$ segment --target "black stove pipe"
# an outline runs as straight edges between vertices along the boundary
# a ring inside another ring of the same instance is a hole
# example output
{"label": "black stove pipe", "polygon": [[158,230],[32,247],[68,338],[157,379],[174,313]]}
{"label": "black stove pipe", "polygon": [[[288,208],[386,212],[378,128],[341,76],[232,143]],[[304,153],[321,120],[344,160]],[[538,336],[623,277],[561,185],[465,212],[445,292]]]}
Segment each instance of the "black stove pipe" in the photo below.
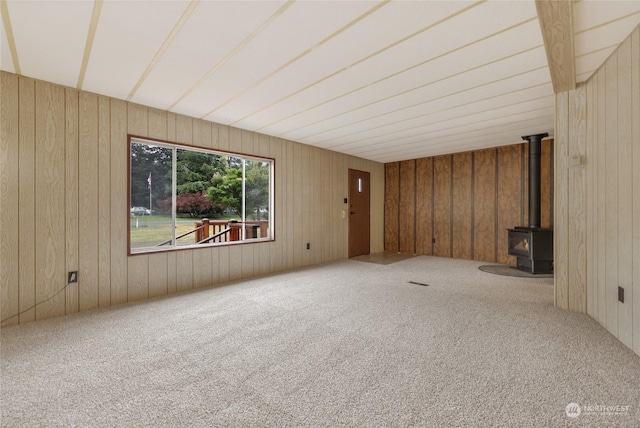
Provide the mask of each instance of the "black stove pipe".
{"label": "black stove pipe", "polygon": [[529,142],[529,198],[528,196],[529,207],[528,226],[532,229],[541,229],[541,143],[542,139],[548,136],[548,133],[531,135],[522,137],[522,139]]}

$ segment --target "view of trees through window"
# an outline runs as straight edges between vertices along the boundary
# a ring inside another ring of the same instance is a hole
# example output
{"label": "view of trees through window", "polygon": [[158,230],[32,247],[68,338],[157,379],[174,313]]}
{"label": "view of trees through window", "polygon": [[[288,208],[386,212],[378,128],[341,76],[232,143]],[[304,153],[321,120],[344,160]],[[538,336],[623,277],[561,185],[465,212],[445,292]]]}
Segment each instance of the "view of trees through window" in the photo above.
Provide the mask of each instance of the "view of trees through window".
{"label": "view of trees through window", "polygon": [[131,251],[160,250],[176,246],[226,243],[251,239],[270,238],[272,234],[270,217],[271,211],[272,161],[231,154],[227,154],[131,138],[130,147],[130,237]]}

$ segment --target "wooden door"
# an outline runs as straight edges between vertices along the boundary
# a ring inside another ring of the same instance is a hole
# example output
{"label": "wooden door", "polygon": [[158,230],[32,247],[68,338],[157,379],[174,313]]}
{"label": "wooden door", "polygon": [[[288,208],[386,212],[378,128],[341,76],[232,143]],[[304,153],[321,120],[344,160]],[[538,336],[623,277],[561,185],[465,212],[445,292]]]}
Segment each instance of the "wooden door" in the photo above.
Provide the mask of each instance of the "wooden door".
{"label": "wooden door", "polygon": [[349,257],[353,257],[370,253],[370,173],[356,170],[349,169],[349,225]]}

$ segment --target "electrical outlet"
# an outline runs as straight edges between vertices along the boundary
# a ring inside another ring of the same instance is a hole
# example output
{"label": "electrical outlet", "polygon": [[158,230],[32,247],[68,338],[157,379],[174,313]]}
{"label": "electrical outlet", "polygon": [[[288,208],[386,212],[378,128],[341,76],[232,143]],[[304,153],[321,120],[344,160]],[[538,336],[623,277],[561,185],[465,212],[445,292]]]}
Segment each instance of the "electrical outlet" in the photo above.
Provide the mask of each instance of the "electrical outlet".
{"label": "electrical outlet", "polygon": [[78,272],[76,271],[72,271],[68,272],[68,279],[67,283],[69,284],[78,282]]}
{"label": "electrical outlet", "polygon": [[618,287],[618,301],[621,301],[619,302],[624,303],[624,288],[619,286]]}
{"label": "electrical outlet", "polygon": [[345,204],[348,203],[348,199],[346,198],[344,198],[344,202]]}

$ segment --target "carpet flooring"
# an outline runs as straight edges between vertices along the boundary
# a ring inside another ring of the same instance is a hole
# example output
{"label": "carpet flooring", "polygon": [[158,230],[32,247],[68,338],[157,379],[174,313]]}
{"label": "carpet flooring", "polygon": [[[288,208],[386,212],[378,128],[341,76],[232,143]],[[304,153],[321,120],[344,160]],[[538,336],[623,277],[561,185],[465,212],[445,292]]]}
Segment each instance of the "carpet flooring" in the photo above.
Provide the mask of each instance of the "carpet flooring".
{"label": "carpet flooring", "polygon": [[415,257],[415,255],[409,254],[403,254],[395,252],[380,252],[352,257],[351,260],[380,264],[385,265],[391,264],[409,259]]}
{"label": "carpet flooring", "polygon": [[538,274],[534,274],[518,269],[513,266],[501,264],[493,264],[489,265],[483,265],[479,266],[479,269],[485,272],[500,275],[514,277],[538,279],[543,278],[553,278],[553,273]]}
{"label": "carpet flooring", "polygon": [[419,256],[387,266],[348,260],[166,297],[5,328],[1,332],[1,425],[7,427],[61,426],[104,427],[443,427],[640,426],[640,359],[588,316],[553,308],[553,280],[502,277],[481,272],[477,262]]}

